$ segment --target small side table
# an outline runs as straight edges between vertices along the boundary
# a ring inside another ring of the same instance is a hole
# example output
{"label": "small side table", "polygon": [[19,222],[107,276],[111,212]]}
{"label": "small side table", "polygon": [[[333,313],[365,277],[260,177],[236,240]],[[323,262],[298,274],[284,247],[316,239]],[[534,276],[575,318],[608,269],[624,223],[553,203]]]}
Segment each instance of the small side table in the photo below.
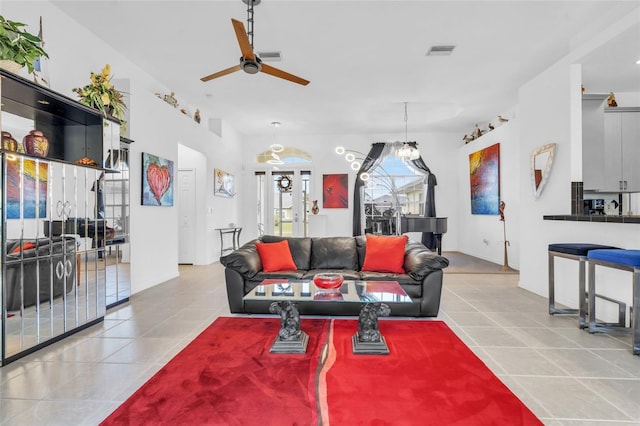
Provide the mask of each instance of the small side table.
{"label": "small side table", "polygon": [[[242,229],[242,227],[229,227],[225,228],[216,228],[220,235],[221,247],[221,255],[226,251],[233,251],[237,249],[240,245],[239,240]],[[231,235],[231,246],[225,246],[224,235]]]}

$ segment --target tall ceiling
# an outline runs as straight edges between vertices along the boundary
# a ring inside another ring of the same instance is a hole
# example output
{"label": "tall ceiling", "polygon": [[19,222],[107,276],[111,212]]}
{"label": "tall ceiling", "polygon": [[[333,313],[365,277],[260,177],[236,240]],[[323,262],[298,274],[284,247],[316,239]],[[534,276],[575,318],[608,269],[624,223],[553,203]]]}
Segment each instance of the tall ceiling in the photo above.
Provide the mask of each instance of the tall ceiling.
{"label": "tall ceiling", "polygon": [[[240,52],[231,23],[231,17],[246,22],[246,5],[241,0],[183,1],[92,0],[88,1],[52,1],[62,10],[155,77],[179,96],[213,116],[227,121],[242,134],[253,135],[269,133],[271,121],[283,122],[280,132],[303,134],[404,134],[404,102],[408,102],[408,132],[443,131],[469,133],[477,122],[482,126],[512,112],[519,87],[568,53],[573,45],[606,28],[607,23],[640,10],[640,1],[429,1],[382,1],[262,0],[255,8],[254,46],[256,51],[281,51],[282,61],[269,64],[312,81],[306,88],[265,74],[249,75],[241,71],[204,83],[199,78],[238,64]],[[585,58],[584,80],[601,91],[640,91],[640,66],[633,64],[640,56],[640,26],[621,34],[615,48],[605,47]],[[425,56],[433,45],[456,45],[452,56]]]}

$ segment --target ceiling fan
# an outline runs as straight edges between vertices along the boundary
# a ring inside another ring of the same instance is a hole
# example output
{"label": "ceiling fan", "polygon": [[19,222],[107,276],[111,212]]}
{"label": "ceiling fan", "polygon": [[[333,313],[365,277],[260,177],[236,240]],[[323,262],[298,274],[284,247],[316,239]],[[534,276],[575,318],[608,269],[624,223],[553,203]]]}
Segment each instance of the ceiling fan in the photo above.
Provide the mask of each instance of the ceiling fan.
{"label": "ceiling fan", "polygon": [[[240,64],[201,78],[201,81],[205,82],[237,71],[242,70],[249,74],[254,74],[261,72],[305,86],[310,83],[309,81],[264,63],[261,60],[254,52],[253,45],[253,6],[259,4],[261,0],[241,0],[248,5],[247,14],[247,24],[249,28],[249,32],[246,31],[244,25],[241,21],[235,19],[231,19],[242,55],[240,59]],[[248,39],[250,34],[251,40]]]}

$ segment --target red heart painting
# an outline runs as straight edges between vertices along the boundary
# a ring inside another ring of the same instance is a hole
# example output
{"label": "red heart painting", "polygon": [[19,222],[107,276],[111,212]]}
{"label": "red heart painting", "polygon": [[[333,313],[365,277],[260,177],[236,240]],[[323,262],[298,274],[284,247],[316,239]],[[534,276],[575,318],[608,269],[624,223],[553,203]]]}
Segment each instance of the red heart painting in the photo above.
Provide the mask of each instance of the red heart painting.
{"label": "red heart painting", "polygon": [[170,185],[171,177],[168,168],[165,166],[160,166],[157,164],[153,163],[148,166],[147,173],[147,179],[150,188],[155,198],[160,205],[161,203],[161,199],[164,193],[166,192]]}

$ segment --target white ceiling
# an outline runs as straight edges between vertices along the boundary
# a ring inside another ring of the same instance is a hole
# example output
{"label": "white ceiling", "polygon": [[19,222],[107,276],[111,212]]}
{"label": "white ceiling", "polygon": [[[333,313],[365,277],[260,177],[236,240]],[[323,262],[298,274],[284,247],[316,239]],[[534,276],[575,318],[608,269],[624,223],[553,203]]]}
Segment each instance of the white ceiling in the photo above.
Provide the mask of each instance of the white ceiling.
{"label": "white ceiling", "polygon": [[[244,135],[269,133],[272,120],[284,123],[279,132],[321,134],[404,134],[404,102],[409,102],[409,132],[446,131],[469,133],[477,123],[495,122],[497,115],[511,114],[520,86],[568,53],[572,44],[604,29],[604,25],[639,7],[640,1],[402,1],[376,1],[264,0],[255,7],[255,50],[282,51],[283,61],[270,64],[312,81],[306,88],[262,73],[251,76],[240,71],[202,84],[200,77],[238,64],[240,53],[231,23],[232,17],[246,22],[246,5],[241,1],[53,1],[59,8],[79,22],[90,22],[88,28],[182,97],[215,117],[224,119]],[[640,56],[640,26],[621,35],[619,43],[585,58],[584,81],[602,91],[640,91],[640,66],[633,64]],[[450,57],[428,57],[424,55],[432,45],[456,45]]]}

